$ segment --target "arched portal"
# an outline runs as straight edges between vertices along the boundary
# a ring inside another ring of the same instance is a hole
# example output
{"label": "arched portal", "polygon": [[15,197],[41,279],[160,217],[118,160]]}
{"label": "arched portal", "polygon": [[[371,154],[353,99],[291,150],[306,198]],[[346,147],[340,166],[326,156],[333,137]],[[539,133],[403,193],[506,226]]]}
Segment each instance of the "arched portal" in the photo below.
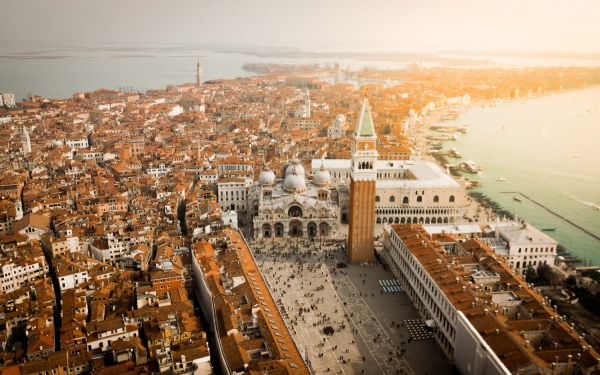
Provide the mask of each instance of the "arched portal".
{"label": "arched portal", "polygon": [[298,220],[291,220],[289,226],[289,236],[292,237],[301,237],[303,236],[302,223]]}
{"label": "arched portal", "polygon": [[288,216],[291,217],[297,217],[301,218],[303,214],[302,209],[300,206],[294,205],[288,209]]}
{"label": "arched portal", "polygon": [[307,226],[308,236],[312,238],[316,237],[317,235],[317,226],[314,222],[310,222]]}
{"label": "arched portal", "polygon": [[284,233],[284,227],[282,223],[276,223],[274,227],[275,235],[277,237],[283,237]]}
{"label": "arched portal", "polygon": [[263,224],[262,229],[262,233],[264,238],[270,238],[272,234],[271,227],[271,225],[269,224]]}
{"label": "arched portal", "polygon": [[324,222],[319,225],[320,236],[327,237],[329,236],[330,228],[328,223],[324,223]]}

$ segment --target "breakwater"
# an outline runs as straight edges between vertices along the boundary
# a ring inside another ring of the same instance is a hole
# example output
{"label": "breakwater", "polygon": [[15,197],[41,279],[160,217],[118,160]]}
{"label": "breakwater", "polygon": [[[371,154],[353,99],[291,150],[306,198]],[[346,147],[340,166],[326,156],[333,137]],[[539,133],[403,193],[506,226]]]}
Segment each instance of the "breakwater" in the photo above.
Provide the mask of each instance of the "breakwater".
{"label": "breakwater", "polygon": [[523,193],[514,191],[503,191],[500,193],[507,194],[518,194],[533,203],[542,208],[548,212],[564,221],[594,238],[600,241],[600,236],[593,233],[583,227],[553,210],[549,208],[540,202]]}

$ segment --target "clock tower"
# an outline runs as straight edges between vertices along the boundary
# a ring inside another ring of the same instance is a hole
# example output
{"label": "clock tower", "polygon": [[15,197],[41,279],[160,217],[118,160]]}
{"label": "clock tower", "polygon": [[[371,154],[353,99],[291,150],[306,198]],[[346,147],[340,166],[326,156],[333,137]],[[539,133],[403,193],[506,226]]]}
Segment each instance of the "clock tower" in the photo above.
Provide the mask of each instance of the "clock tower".
{"label": "clock tower", "polygon": [[376,163],[378,154],[376,148],[377,138],[368,100],[364,98],[361,110],[353,135],[351,166],[349,214],[349,233],[347,251],[349,261],[353,263],[374,262],[374,233],[375,211],[375,194],[377,175]]}

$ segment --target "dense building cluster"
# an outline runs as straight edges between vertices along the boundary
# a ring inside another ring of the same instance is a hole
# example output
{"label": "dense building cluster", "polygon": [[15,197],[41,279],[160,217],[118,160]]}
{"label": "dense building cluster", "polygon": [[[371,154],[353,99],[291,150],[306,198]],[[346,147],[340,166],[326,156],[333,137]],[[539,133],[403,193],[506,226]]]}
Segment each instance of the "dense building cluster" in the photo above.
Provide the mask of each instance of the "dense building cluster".
{"label": "dense building cluster", "polygon": [[[470,220],[466,211],[469,203],[462,184],[431,162],[411,159],[417,151],[409,130],[421,126],[430,114],[489,96],[496,90],[477,75],[468,86],[461,71],[409,69],[384,80],[379,72],[365,71],[346,78],[338,69],[332,83],[319,79],[281,75],[202,82],[202,66],[196,66],[197,81],[137,94],[104,89],[74,95],[68,99],[48,99],[33,95],[27,100],[15,104],[12,94],[0,94],[0,368],[15,368],[24,373],[209,373],[213,371],[263,373],[306,373],[306,367],[269,293],[241,234],[256,240],[290,238],[345,238],[344,224],[350,224],[349,256],[352,261],[373,261],[373,226],[404,223],[454,226]],[[533,262],[552,262],[557,248],[552,240],[534,247],[516,244],[521,240],[507,228],[500,231],[496,245],[510,257],[510,265],[522,271]],[[193,293],[198,294],[210,327],[202,326]],[[358,91],[348,78],[355,79],[369,87],[368,94]],[[216,336],[217,353],[209,352],[209,332]],[[489,73],[489,83],[497,82],[498,76]]]}

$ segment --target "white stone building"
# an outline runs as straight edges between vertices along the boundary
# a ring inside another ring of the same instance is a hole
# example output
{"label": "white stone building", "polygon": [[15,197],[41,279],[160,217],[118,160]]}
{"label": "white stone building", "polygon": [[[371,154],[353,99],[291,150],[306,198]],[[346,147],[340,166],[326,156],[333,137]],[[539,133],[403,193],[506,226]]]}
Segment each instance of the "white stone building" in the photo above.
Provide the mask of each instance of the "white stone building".
{"label": "white stone building", "polygon": [[503,248],[494,247],[496,253],[506,258],[510,266],[520,274],[524,274],[529,266],[535,269],[539,266],[544,265],[554,266],[555,262],[558,242],[538,229],[526,223],[514,222],[502,223],[495,226],[495,236],[505,241],[507,247]]}
{"label": "white stone building", "polygon": [[[444,224],[460,222],[465,215],[468,207],[468,200],[463,186],[434,163],[420,160],[376,160],[375,165],[377,174],[375,204],[376,224],[399,223]],[[311,167],[314,172],[322,166],[331,174],[332,184],[349,185],[351,159],[313,159]],[[342,219],[346,217],[347,207],[341,206]]]}
{"label": "white stone building", "polygon": [[124,255],[130,251],[135,245],[141,244],[145,244],[150,247],[152,246],[151,241],[149,241],[144,233],[138,233],[136,234],[132,233],[128,235],[117,235],[110,233],[104,238],[96,238],[90,245],[90,252],[93,258],[97,259],[104,262],[108,262],[114,264]]}
{"label": "white stone building", "polygon": [[159,163],[155,164],[152,164],[148,165],[145,169],[145,173],[151,175],[156,178],[161,178],[165,176],[171,172],[172,171],[172,167],[167,165],[164,163]]}
{"label": "white stone building", "polygon": [[7,108],[13,108],[16,106],[15,95],[11,93],[1,93],[0,96],[2,97],[2,101],[3,105]]}
{"label": "white stone building", "polygon": [[281,181],[276,181],[275,173],[267,168],[261,172],[258,183],[254,188],[251,195],[254,235],[254,239],[295,237],[312,238],[328,238],[337,236],[339,229],[339,206],[337,202],[337,191],[331,189],[331,179],[329,173],[323,169],[316,171],[312,180],[307,182],[304,169],[298,161],[293,161],[285,168],[285,178]]}
{"label": "white stone building", "polygon": [[81,284],[90,281],[89,275],[87,269],[83,266],[71,263],[64,264],[59,262],[56,266],[57,270],[57,276],[61,293],[69,289],[75,288]]}
{"label": "white stone building", "polygon": [[220,179],[217,184],[218,192],[217,198],[220,206],[223,210],[233,210],[238,212],[244,217],[248,211],[248,197],[252,181],[251,179],[237,178],[226,178],[224,179]]}
{"label": "white stone building", "polygon": [[4,259],[0,261],[0,293],[9,293],[27,285],[33,285],[35,279],[44,276],[50,270],[43,258],[39,260],[23,258],[16,259]]}
{"label": "white stone building", "polygon": [[89,147],[89,145],[87,137],[77,137],[65,139],[65,144],[70,147],[75,148],[85,148]]}
{"label": "white stone building", "polygon": [[341,114],[337,115],[331,126],[328,127],[327,132],[327,136],[334,139],[344,137],[346,133],[346,127],[345,129],[346,119],[345,115]]}
{"label": "white stone building", "polygon": [[136,322],[130,322],[128,318],[115,317],[110,319],[90,323],[86,326],[88,333],[87,342],[88,350],[91,351],[98,349],[103,352],[109,350],[112,343],[120,339],[125,340],[129,338],[138,336],[138,327]]}

